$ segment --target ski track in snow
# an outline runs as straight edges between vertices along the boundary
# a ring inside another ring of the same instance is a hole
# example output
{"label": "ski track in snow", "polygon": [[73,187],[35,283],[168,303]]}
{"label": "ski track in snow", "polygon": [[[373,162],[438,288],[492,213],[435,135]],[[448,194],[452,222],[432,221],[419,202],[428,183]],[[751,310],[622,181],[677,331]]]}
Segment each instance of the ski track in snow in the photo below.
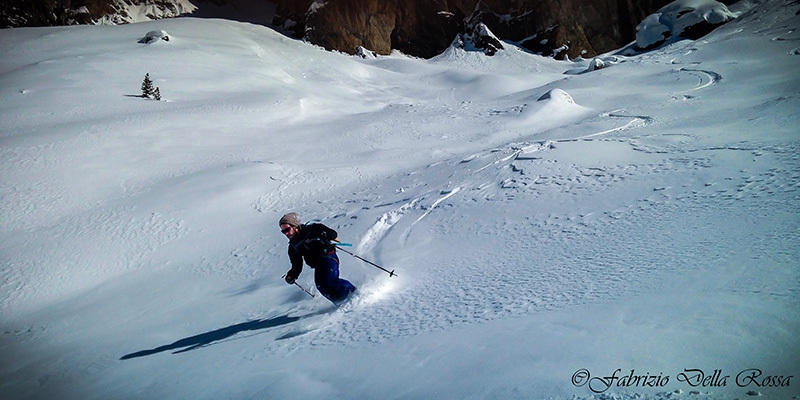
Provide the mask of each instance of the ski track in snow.
{"label": "ski track in snow", "polygon": [[[402,264],[392,265],[400,276],[413,272],[418,282],[369,307],[354,306],[345,319],[333,319],[328,325],[305,332],[300,339],[313,346],[339,345],[356,346],[363,342],[378,342],[451,327],[613,299],[625,294],[665,290],[660,277],[694,274],[696,266],[685,262],[703,253],[721,267],[732,262],[743,249],[719,247],[727,235],[743,235],[737,243],[752,243],[747,250],[757,257],[785,257],[780,262],[799,262],[790,245],[800,239],[796,211],[800,210],[800,162],[795,148],[734,146],[717,148],[682,148],[678,142],[651,144],[646,136],[629,139],[585,139],[516,144],[398,176],[381,183],[402,188],[392,210],[383,212],[359,244],[359,249],[389,256],[417,240],[486,232],[508,232],[504,237],[487,236],[484,242],[494,250],[467,249],[440,257],[434,254],[396,259]],[[731,232],[719,224],[731,218],[743,220],[783,219],[794,226],[750,236],[746,230]],[[503,207],[519,202],[531,204],[532,213],[523,220],[489,221],[473,218],[484,207]],[[774,281],[772,287],[749,287],[747,282],[730,282],[724,290],[769,291],[771,296],[788,301],[796,297],[794,282]],[[587,197],[597,197],[597,206],[567,215],[547,214],[547,203]],[[603,150],[599,154],[620,154],[620,163],[612,167],[594,167],[580,156],[593,146]],[[363,207],[338,214],[342,217],[363,219],[373,211],[393,206],[385,202]],[[734,173],[725,169],[729,162],[752,159],[752,168]],[[758,243],[772,243],[780,235],[785,250],[775,255]],[[384,276],[369,281],[366,290],[375,290],[397,278]],[[626,197],[614,189],[640,184],[639,197]],[[618,252],[630,244],[631,235],[637,235],[636,251]],[[784,168],[759,170],[759,164],[773,165],[776,158]],[[689,232],[688,236],[664,237],[664,232]],[[665,178],[664,185],[653,187],[654,176]],[[357,260],[347,260],[342,271],[352,269]],[[785,214],[771,215],[776,208],[786,210]],[[706,241],[694,242],[696,236],[705,235]],[[505,258],[495,259],[499,247]]]}
{"label": "ski track in snow", "polygon": [[695,87],[687,91],[695,91],[704,89],[708,87],[717,83],[722,80],[722,76],[719,74],[713,71],[699,69],[695,69],[683,67],[678,71],[685,72],[697,76],[699,80]]}

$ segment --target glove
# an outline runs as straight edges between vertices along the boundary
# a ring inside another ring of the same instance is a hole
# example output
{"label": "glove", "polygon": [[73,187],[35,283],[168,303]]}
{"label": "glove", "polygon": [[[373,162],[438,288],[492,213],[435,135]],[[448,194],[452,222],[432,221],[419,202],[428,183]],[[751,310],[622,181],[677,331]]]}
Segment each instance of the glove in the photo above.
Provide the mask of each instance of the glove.
{"label": "glove", "polygon": [[285,277],[285,279],[286,283],[291,285],[295,283],[296,279],[297,278],[293,277],[292,276],[287,274]]}

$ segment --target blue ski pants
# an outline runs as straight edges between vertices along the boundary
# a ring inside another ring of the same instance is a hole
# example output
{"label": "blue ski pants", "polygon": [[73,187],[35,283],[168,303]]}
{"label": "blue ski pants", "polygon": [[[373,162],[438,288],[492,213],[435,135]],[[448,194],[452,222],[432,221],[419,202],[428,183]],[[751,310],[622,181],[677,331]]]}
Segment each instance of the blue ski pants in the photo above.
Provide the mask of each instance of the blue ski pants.
{"label": "blue ski pants", "polygon": [[347,280],[339,278],[339,260],[337,254],[334,252],[322,258],[322,263],[314,268],[315,285],[321,294],[333,303],[337,303],[346,299],[356,288]]}

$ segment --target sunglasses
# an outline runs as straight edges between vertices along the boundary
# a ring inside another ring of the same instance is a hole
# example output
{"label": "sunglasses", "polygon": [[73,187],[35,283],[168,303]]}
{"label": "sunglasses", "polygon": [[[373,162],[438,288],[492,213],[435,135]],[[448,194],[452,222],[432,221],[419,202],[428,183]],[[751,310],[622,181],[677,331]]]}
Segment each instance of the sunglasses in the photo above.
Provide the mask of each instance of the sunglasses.
{"label": "sunglasses", "polygon": [[285,234],[289,232],[292,228],[293,227],[288,227],[281,230],[282,235],[283,234]]}

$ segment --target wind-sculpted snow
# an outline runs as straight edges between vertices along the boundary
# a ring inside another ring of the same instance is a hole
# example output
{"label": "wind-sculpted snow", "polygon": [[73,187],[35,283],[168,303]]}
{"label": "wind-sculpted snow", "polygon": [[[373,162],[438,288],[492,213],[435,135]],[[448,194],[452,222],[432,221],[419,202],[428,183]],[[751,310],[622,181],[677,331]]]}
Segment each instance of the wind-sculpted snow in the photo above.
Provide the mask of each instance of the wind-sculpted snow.
{"label": "wind-sculpted snow", "polygon": [[[406,399],[411,398],[697,399],[796,398],[797,352],[800,246],[800,99],[796,69],[797,1],[737,3],[739,17],[700,41],[680,41],[657,51],[628,56],[604,55],[595,60],[556,61],[528,54],[510,45],[490,58],[454,48],[432,61],[399,56],[359,58],[325,52],[261,27],[219,20],[179,19],[135,26],[50,28],[0,31],[0,124],[0,397],[17,399],[198,398]],[[289,268],[286,240],[276,223],[289,210],[338,230],[341,275],[359,287],[353,299],[337,308],[316,292],[312,269],[305,268],[294,286],[281,279]],[[146,72],[161,89],[165,102],[145,101],[136,94]],[[169,31],[170,42],[136,43],[147,31]],[[363,259],[395,272],[393,277]]]}

